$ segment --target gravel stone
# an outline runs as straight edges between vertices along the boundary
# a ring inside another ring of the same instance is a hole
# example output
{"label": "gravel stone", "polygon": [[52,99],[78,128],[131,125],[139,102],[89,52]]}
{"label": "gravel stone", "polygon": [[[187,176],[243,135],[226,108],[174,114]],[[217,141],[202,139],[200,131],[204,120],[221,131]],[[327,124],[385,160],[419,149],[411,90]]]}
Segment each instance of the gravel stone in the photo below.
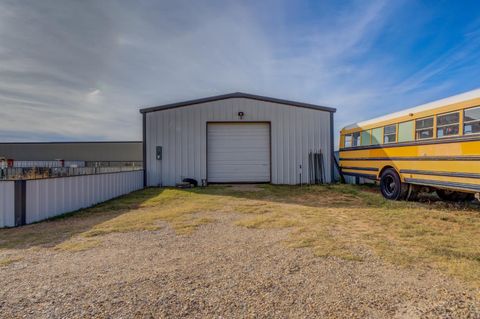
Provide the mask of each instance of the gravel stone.
{"label": "gravel stone", "polygon": [[234,215],[220,215],[217,222],[202,226],[190,236],[179,236],[167,225],[159,231],[111,234],[100,237],[102,244],[86,251],[68,252],[45,248],[28,249],[24,253],[23,259],[0,269],[0,318],[84,318],[88,317],[117,318],[227,318],[237,317],[272,318],[480,318],[479,291],[433,270],[407,269],[384,263],[371,254],[363,261],[349,261],[332,257],[325,258],[315,257],[310,249],[291,249],[284,244],[290,229],[249,229],[234,225]]}

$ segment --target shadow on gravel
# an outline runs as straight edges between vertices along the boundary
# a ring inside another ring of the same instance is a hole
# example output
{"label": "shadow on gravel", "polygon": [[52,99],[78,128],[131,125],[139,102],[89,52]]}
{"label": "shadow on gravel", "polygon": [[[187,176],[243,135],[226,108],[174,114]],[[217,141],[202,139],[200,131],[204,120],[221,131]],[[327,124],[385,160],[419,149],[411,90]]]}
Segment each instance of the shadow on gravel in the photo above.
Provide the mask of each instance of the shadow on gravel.
{"label": "shadow on gravel", "polygon": [[156,187],[151,189],[140,190],[97,205],[90,208],[84,209],[59,216],[37,223],[16,228],[0,229],[0,249],[25,249],[33,247],[52,247],[70,239],[74,236],[88,231],[99,225],[122,215],[140,208],[142,204],[154,197],[159,196],[164,190]]}

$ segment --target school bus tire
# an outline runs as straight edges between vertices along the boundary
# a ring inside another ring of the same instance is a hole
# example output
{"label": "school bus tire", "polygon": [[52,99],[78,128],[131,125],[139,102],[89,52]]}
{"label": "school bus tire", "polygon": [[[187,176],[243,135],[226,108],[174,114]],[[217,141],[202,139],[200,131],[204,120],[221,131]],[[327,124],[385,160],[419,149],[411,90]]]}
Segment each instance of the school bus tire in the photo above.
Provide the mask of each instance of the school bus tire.
{"label": "school bus tire", "polygon": [[387,199],[394,200],[401,200],[405,199],[408,193],[408,184],[402,183],[400,177],[394,168],[386,168],[382,173],[380,179],[380,186],[382,195]]}

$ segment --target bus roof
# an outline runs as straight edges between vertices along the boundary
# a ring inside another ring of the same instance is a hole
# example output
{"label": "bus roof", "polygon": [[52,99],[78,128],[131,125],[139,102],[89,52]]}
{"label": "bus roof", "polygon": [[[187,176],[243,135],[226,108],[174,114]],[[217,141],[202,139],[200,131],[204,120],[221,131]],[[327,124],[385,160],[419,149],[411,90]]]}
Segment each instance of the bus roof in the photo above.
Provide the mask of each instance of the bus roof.
{"label": "bus roof", "polygon": [[480,88],[449,97],[427,103],[386,115],[378,117],[368,120],[360,122],[354,123],[343,128],[342,130],[347,130],[370,125],[380,122],[387,121],[396,118],[408,115],[412,113],[416,113],[433,109],[443,106],[461,102],[471,100],[476,98],[480,98]]}

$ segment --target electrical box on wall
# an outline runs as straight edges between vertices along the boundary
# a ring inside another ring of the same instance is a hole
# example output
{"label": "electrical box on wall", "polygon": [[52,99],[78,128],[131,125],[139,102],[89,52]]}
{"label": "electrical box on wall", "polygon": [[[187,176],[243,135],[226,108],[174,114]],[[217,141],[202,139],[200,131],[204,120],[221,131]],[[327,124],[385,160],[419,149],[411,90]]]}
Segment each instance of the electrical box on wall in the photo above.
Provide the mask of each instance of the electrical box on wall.
{"label": "electrical box on wall", "polygon": [[156,159],[158,160],[162,160],[162,146],[157,146],[156,149]]}

